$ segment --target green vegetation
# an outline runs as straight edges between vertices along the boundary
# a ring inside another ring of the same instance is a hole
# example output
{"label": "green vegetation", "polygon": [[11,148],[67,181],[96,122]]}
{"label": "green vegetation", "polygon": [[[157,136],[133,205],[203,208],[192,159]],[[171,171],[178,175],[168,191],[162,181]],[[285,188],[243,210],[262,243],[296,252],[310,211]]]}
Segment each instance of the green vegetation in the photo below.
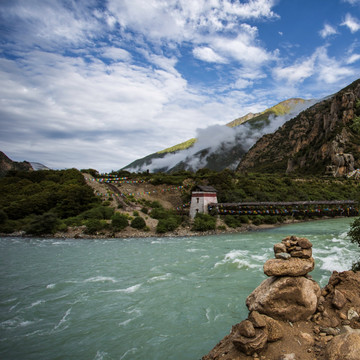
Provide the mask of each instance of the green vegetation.
{"label": "green vegetation", "polygon": [[206,231],[215,230],[216,228],[216,218],[210,215],[197,213],[195,217],[192,229],[196,231]]}
{"label": "green vegetation", "polygon": [[189,148],[195,144],[197,140],[196,138],[193,138],[181,143],[165,149],[157,152],[158,154],[169,153],[178,151],[183,150],[185,150]]}
{"label": "green vegetation", "polygon": [[153,202],[156,204],[154,205],[160,205],[158,206],[153,208],[150,213],[150,217],[159,220],[156,228],[156,232],[159,233],[165,233],[171,231],[173,231],[178,228],[181,224],[183,220],[184,219],[173,210],[168,210],[164,209],[159,203]]}
{"label": "green vegetation", "polygon": [[[351,225],[350,232],[349,230],[348,235],[350,238],[351,242],[357,244],[360,248],[360,217],[356,219]],[[352,270],[355,271],[360,271],[360,258],[357,263],[353,264]]]}
{"label": "green vegetation", "polygon": [[128,217],[122,214],[116,213],[111,217],[111,225],[113,230],[116,231],[120,231],[126,228],[129,224]]}
{"label": "green vegetation", "polygon": [[136,216],[131,222],[131,227],[135,228],[140,230],[145,228],[146,227],[146,223],[144,219],[142,217],[138,216]]}
{"label": "green vegetation", "polygon": [[[0,178],[0,232],[10,233],[16,231],[25,231],[30,234],[38,235],[46,233],[51,234],[58,230],[64,230],[68,224],[75,220],[80,214],[84,214],[83,219],[94,217],[92,213],[100,204],[92,189],[87,185],[81,173],[75,169],[57,171],[53,170],[27,171],[9,171],[5,177]],[[101,215],[102,219],[106,216]]]}

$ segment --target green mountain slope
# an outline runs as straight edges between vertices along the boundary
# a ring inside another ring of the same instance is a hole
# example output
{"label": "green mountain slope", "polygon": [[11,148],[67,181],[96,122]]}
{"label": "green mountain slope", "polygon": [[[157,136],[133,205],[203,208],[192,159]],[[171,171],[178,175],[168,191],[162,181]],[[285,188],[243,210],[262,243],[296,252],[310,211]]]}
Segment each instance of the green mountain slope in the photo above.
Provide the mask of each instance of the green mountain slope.
{"label": "green mountain slope", "polygon": [[[297,107],[301,105],[305,105],[308,101],[300,98],[292,98],[284,101],[260,113],[255,114],[251,113],[230,122],[225,126],[235,131],[229,133],[229,141],[218,139],[218,134],[214,133],[212,137],[208,139],[209,145],[200,147],[197,143],[198,139],[194,138],[139,159],[124,167],[123,170],[138,171],[145,171],[147,168],[154,172],[160,171],[167,172],[171,172],[179,170],[196,170],[202,167],[206,167],[212,170],[220,171],[226,168],[235,168],[249,147],[248,141],[258,133],[260,138],[265,128],[270,126],[271,122],[274,117],[287,115]],[[170,156],[175,154],[178,156]]]}

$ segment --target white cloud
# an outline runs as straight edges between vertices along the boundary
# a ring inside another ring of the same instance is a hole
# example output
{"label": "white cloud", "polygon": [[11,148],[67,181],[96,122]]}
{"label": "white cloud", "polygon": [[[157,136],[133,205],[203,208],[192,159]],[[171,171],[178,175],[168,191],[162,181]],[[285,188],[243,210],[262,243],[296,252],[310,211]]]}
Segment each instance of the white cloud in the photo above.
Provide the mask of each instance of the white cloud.
{"label": "white cloud", "polygon": [[350,3],[352,5],[360,5],[360,0],[342,0],[343,2]]}
{"label": "white cloud", "polygon": [[314,56],[310,58],[305,60],[300,63],[296,63],[292,65],[285,67],[275,67],[273,70],[273,75],[276,79],[281,81],[285,81],[289,83],[296,83],[301,82],[308,78],[314,74],[314,69],[315,61]]}
{"label": "white cloud", "polygon": [[105,58],[111,59],[115,61],[130,61],[132,57],[130,53],[127,51],[123,49],[114,47],[105,47],[102,52],[101,55],[102,56]]}
{"label": "white cloud", "polygon": [[222,63],[226,63],[227,61],[226,59],[214,52],[211,48],[207,47],[198,47],[194,49],[193,50],[193,54],[195,58],[208,62]]}
{"label": "white cloud", "polygon": [[346,64],[352,64],[360,60],[360,54],[353,54],[346,60]]}
{"label": "white cloud", "polygon": [[324,27],[319,33],[322,38],[325,38],[331,35],[337,34],[337,33],[336,29],[332,26],[328,24],[325,24]]}
{"label": "white cloud", "polygon": [[328,56],[326,48],[320,48],[316,51],[317,61],[317,69],[318,79],[328,84],[336,83],[345,78],[354,75],[354,70],[344,65],[342,62]]}
{"label": "white cloud", "polygon": [[360,30],[360,21],[356,18],[352,16],[352,15],[348,13],[345,18],[344,22],[340,25],[345,26],[346,26],[350,29],[351,33],[354,33]]}

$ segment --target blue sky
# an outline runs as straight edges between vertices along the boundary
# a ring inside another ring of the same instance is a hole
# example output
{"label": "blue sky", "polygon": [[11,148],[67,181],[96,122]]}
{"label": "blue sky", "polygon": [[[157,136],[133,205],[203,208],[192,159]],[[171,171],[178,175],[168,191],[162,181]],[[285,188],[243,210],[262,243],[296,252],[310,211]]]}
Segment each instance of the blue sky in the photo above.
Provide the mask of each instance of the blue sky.
{"label": "blue sky", "polygon": [[360,0],[110,0],[1,0],[0,5],[0,130],[0,150],[16,161],[37,161],[53,168],[93,168],[103,171],[117,170],[134,160],[196,136],[198,130],[217,124],[224,124],[249,112],[259,112],[289,97],[318,98],[334,93],[360,77]]}

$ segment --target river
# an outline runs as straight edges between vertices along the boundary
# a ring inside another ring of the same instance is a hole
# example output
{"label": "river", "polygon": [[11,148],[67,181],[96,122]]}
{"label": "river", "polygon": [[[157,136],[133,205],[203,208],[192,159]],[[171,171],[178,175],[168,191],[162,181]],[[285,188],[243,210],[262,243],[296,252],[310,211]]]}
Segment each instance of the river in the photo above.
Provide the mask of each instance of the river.
{"label": "river", "polygon": [[353,219],[344,218],[286,225],[274,229],[227,235],[174,238],[98,239],[93,240],[21,238],[0,238],[0,359],[95,359],[121,359],[168,360],[199,359],[229,332],[232,326],[247,317],[246,296],[266,278],[262,271],[263,262],[273,257],[272,245],[288,235],[306,236],[314,244],[313,252],[317,268],[310,274],[324,287],[333,270],[347,270],[360,252],[345,236]]}

